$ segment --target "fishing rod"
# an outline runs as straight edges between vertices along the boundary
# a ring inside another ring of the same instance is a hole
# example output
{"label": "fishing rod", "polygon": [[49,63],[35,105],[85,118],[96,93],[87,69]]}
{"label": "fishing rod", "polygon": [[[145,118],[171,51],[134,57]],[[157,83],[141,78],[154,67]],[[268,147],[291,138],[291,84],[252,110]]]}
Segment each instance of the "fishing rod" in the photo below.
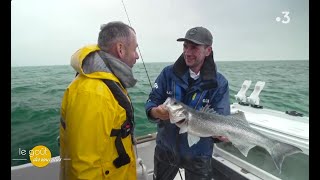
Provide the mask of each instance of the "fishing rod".
{"label": "fishing rod", "polygon": [[[152,90],[152,86],[149,75],[144,62],[141,51],[140,50],[139,46],[138,45],[138,50],[143,64],[146,74],[147,75],[150,87]],[[138,151],[137,147],[136,142],[134,144],[136,156],[137,158],[137,160],[142,169],[143,169],[144,166],[143,165],[142,159],[140,159],[138,155]],[[124,3],[123,0],[121,0],[126,14],[128,21],[130,26],[132,27],[127,11]]]}
{"label": "fishing rod", "polygon": [[[152,89],[152,85],[147,71],[145,64],[143,60],[142,54],[141,54],[139,46],[138,45],[138,50],[142,61],[144,66],[144,68],[146,72],[148,79],[151,89]],[[132,27],[127,11],[124,3],[123,0],[121,0],[126,14],[128,21],[131,27]],[[178,170],[179,174],[181,179],[183,179],[179,168]],[[136,155],[139,159],[137,152],[137,148],[135,144],[136,154]],[[141,159],[139,162],[140,165],[141,165],[140,163],[142,163]],[[168,158],[168,155],[167,156]]]}
{"label": "fishing rod", "polygon": [[[148,78],[149,84],[152,90],[152,85],[150,80],[149,75],[148,73],[143,59],[139,46],[138,45],[138,49],[143,65]],[[124,3],[123,0],[121,0],[126,14],[128,21],[131,27],[132,27],[128,14]]]}

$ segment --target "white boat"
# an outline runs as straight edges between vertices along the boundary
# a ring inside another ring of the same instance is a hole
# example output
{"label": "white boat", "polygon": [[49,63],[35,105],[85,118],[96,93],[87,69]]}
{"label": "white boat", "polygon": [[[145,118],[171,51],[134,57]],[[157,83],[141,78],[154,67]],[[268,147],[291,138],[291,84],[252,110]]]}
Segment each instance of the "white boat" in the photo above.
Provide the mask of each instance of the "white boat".
{"label": "white boat", "polygon": [[[255,147],[249,151],[248,157],[244,157],[237,149],[233,147],[231,143],[219,143],[214,145],[214,151],[212,155],[213,163],[214,179],[235,179],[239,180],[243,179],[256,180],[266,179],[270,180],[291,179],[309,179],[309,117],[300,114],[294,111],[288,112],[284,112],[263,108],[259,103],[258,95],[263,88],[264,83],[256,84],[255,89],[248,98],[244,95],[251,83],[245,81],[236,97],[239,102],[231,104],[231,113],[235,113],[242,110],[251,127],[272,138],[295,146],[300,148],[303,152],[286,157],[282,166],[282,172],[280,175],[269,155],[263,148]],[[59,179],[59,172],[60,156],[52,157],[53,161],[43,168],[34,167],[31,163],[11,167],[11,179],[14,180],[55,180]],[[153,173],[153,157],[156,133],[143,136],[137,138],[137,143],[136,147],[137,155],[137,169],[139,180],[152,179]],[[184,170],[181,169],[174,179],[184,179]]]}

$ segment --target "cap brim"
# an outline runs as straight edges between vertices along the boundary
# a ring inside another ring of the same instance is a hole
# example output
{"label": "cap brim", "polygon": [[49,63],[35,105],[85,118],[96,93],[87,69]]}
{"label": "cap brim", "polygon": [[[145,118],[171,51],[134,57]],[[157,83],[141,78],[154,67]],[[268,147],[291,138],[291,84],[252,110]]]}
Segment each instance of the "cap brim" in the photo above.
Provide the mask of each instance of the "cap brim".
{"label": "cap brim", "polygon": [[196,44],[200,45],[204,45],[205,44],[198,41],[190,39],[184,38],[180,38],[176,40],[179,41],[190,41]]}

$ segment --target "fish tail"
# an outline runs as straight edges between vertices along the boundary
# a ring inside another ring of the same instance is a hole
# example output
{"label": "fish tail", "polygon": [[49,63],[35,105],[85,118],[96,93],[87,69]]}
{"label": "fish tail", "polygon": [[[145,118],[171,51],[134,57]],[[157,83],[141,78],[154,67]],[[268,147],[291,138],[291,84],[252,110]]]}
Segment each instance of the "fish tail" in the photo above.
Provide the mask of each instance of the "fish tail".
{"label": "fish tail", "polygon": [[293,154],[298,153],[303,151],[301,149],[296,147],[289,144],[284,143],[276,141],[274,145],[270,151],[271,156],[276,166],[279,171],[279,174],[281,174],[281,172],[282,164],[285,158],[286,157]]}

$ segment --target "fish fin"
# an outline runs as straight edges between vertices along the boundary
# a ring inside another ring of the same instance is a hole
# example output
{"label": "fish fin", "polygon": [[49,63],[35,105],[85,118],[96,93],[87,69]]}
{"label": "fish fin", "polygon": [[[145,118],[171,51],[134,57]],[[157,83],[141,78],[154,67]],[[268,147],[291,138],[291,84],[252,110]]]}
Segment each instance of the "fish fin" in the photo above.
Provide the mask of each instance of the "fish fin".
{"label": "fish fin", "polygon": [[236,143],[233,141],[231,141],[234,146],[246,157],[247,157],[248,153],[250,150],[251,149],[257,145],[249,144],[243,144],[243,142],[241,143]]}
{"label": "fish fin", "polygon": [[186,133],[188,129],[186,128],[189,126],[185,125],[181,125],[180,127],[179,134],[181,134]]}
{"label": "fish fin", "polygon": [[247,125],[249,125],[248,121],[247,120],[243,111],[238,111],[237,113],[229,115],[230,117],[236,119],[236,120],[240,120],[242,122]]}
{"label": "fish fin", "polygon": [[213,108],[212,107],[211,109],[209,104],[207,104],[203,107],[201,107],[199,111],[201,112],[208,113],[216,113],[216,110],[215,112]]}
{"label": "fish fin", "polygon": [[282,164],[285,158],[286,157],[293,154],[301,152],[303,152],[300,148],[293,146],[292,145],[280,142],[276,142],[274,146],[269,150],[268,148],[268,150],[276,166],[279,171],[279,174],[281,174],[281,172]]}
{"label": "fish fin", "polygon": [[190,147],[197,143],[200,139],[200,137],[192,135],[188,133],[187,137],[188,135],[188,141],[189,147]]}

